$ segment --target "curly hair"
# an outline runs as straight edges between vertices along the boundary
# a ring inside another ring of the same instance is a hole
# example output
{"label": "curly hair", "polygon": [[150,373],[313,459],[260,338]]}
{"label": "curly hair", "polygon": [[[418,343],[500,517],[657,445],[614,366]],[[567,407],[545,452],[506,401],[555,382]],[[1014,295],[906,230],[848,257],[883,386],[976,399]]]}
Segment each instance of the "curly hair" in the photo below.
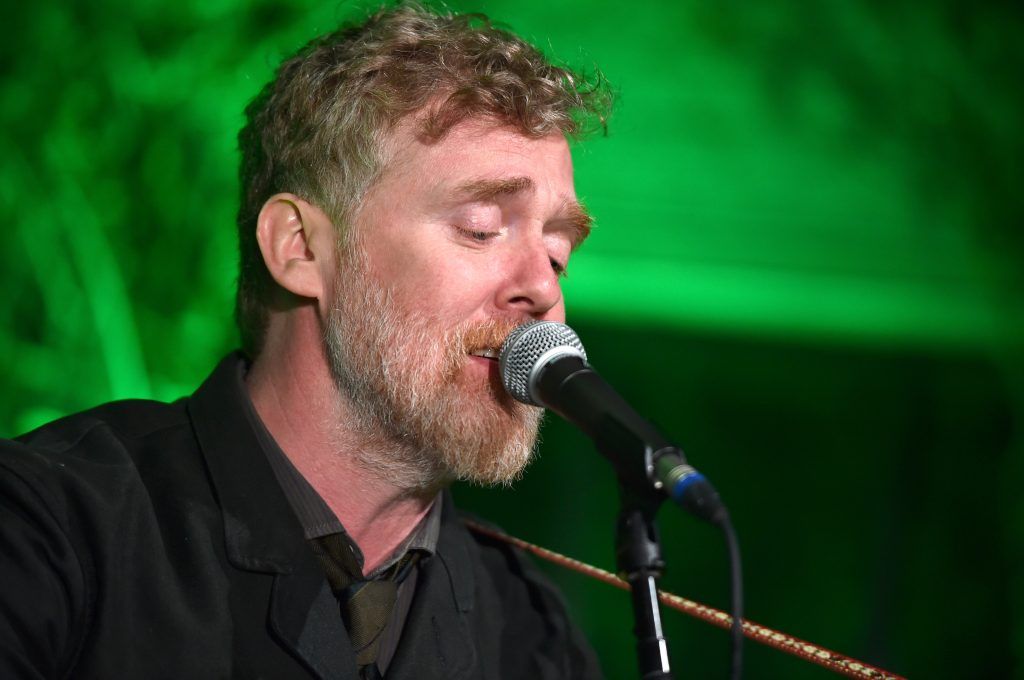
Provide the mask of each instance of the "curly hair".
{"label": "curly hair", "polygon": [[241,203],[238,215],[240,266],[235,313],[245,351],[254,356],[261,350],[268,318],[267,305],[275,285],[266,268],[256,238],[256,221],[264,201],[277,192],[292,192],[325,210],[339,230],[339,244],[344,244],[348,220],[384,167],[384,142],[389,131],[408,114],[425,110],[419,137],[426,143],[438,142],[454,125],[470,117],[488,118],[535,138],[557,131],[575,139],[597,127],[603,129],[611,106],[611,91],[599,73],[590,78],[549,62],[538,50],[511,33],[495,27],[485,15],[438,14],[414,4],[379,11],[365,21],[316,38],[280,65],[274,77],[246,108],[247,123],[239,134]]}

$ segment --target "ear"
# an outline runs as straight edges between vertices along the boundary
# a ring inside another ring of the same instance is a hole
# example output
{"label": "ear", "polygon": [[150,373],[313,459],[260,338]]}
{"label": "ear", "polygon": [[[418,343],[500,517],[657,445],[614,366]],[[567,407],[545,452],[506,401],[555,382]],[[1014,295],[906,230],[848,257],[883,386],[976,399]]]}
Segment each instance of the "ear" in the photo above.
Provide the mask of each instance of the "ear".
{"label": "ear", "polygon": [[333,258],[334,226],[323,212],[293,194],[279,193],[269,198],[263,206],[257,220],[257,239],[267,268],[274,280],[284,289],[300,297],[320,299],[327,286],[321,273],[331,268],[323,268],[324,260]]}

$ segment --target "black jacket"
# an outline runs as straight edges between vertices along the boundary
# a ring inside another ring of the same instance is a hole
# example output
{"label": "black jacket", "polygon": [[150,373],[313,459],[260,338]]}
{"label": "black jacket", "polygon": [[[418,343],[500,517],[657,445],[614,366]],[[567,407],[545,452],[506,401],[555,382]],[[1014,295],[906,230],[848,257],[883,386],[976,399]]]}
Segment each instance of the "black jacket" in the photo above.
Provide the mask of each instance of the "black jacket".
{"label": "black jacket", "polygon": [[[237,356],[227,358],[192,397],[171,404],[143,401],[116,402],[54,422],[16,440],[0,442],[0,678],[357,678],[355,663],[337,604],[260,447],[238,395]],[[387,678],[531,678],[600,677],[593,653],[569,621],[558,594],[517,551],[467,532],[446,493],[437,553],[423,565],[414,601]]]}

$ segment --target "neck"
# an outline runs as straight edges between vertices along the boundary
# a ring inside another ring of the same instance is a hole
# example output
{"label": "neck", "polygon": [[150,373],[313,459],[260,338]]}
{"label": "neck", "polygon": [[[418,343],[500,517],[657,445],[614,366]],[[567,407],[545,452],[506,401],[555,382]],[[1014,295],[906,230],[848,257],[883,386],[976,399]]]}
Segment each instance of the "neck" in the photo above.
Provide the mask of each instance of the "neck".
{"label": "neck", "polygon": [[[247,390],[258,415],[280,448],[336,515],[364,554],[364,572],[370,572],[388,558],[407,537],[429,510],[438,489],[404,489],[376,475],[358,460],[353,451],[366,451],[368,447],[388,448],[387,439],[367,437],[345,424],[354,422],[327,368],[326,358],[313,352],[297,353],[268,346],[253,364],[246,379]],[[374,455],[387,455],[389,451],[381,450]]]}

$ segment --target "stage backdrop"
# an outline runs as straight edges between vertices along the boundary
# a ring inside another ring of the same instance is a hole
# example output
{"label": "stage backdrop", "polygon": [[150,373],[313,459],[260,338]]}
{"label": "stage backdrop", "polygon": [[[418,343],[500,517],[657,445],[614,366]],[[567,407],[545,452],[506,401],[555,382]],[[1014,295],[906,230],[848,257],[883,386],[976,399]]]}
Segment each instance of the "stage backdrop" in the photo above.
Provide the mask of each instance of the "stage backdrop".
{"label": "stage backdrop", "polygon": [[[607,135],[576,146],[578,192],[598,219],[593,235],[573,261],[565,287],[571,317],[598,368],[641,410],[675,436],[722,491],[742,541],[749,618],[921,679],[1024,677],[1024,504],[1021,500],[1022,308],[1022,11],[1019,3],[731,3],[711,2],[613,3],[504,0],[450,3],[454,9],[486,11],[560,59],[590,71],[598,65],[619,94]],[[237,339],[231,318],[235,273],[236,135],[244,107],[283,56],[360,9],[345,2],[204,0],[165,2],[96,0],[86,3],[4,3],[0,112],[0,197],[8,225],[1,253],[0,433],[12,435],[63,414],[118,397],[173,399],[190,392]],[[539,459],[524,481],[507,490],[456,489],[462,503],[525,538],[613,569],[612,537],[616,500],[611,472],[580,434],[550,421]],[[713,531],[665,507],[661,518],[669,589],[716,606],[727,606],[725,547]],[[628,596],[577,576],[552,570],[613,679],[635,674]],[[727,634],[674,613],[664,614],[677,677],[725,677]],[[824,678],[828,672],[749,644],[749,678]]]}

